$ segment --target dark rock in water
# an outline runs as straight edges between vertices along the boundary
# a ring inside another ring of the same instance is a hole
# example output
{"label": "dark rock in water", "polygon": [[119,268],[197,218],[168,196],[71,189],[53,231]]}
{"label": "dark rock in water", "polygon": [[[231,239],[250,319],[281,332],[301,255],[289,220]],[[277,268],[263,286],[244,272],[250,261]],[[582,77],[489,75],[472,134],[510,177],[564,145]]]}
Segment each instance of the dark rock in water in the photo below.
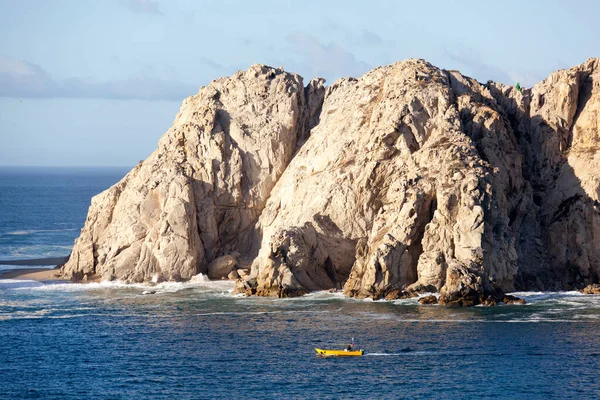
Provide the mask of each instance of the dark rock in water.
{"label": "dark rock in water", "polygon": [[[231,272],[233,272],[237,264],[237,258],[233,255],[227,255],[214,259],[208,266],[208,278],[214,280],[223,278],[228,277]],[[235,278],[237,280],[237,272]]]}
{"label": "dark rock in water", "polygon": [[424,285],[418,284],[416,285],[412,285],[408,288],[400,289],[396,287],[382,291],[385,295],[380,294],[377,298],[385,298],[386,300],[390,300],[407,299],[417,297],[421,294],[428,293],[433,293],[437,292],[437,287],[430,285]]}
{"label": "dark rock in water", "polygon": [[451,306],[472,306],[479,305],[494,306],[501,302],[505,304],[526,304],[525,300],[514,296],[505,294],[500,288],[489,288],[489,286],[485,289],[480,279],[470,274],[459,274],[458,278],[454,278],[455,283],[459,289],[452,291],[450,295],[447,293],[442,292],[439,301],[440,305]]}
{"label": "dark rock in water", "polygon": [[249,280],[243,281],[243,285],[244,289],[243,293],[247,296],[251,296],[255,295],[265,297],[291,298],[296,297],[300,297],[310,292],[306,289],[300,288],[292,288],[287,286],[271,287],[266,288],[258,286],[256,279],[251,279]]}
{"label": "dark rock in water", "polygon": [[463,265],[456,264],[449,267],[446,274],[446,285],[442,288],[439,303],[448,306],[472,306],[480,304],[489,296],[486,293],[486,286],[480,276],[473,271],[473,268],[469,268]]}
{"label": "dark rock in water", "polygon": [[408,292],[403,290],[397,289],[393,289],[386,294],[384,298],[387,300],[393,300],[404,299],[413,298],[418,296],[418,292]]}
{"label": "dark rock in water", "polygon": [[480,304],[487,306],[496,306],[497,304],[497,299],[493,296],[489,296]]}
{"label": "dark rock in water", "polygon": [[600,294],[600,284],[590,284],[583,289],[579,290],[581,293],[588,294]]}
{"label": "dark rock in water", "polygon": [[505,304],[526,304],[526,302],[524,299],[516,297],[516,296],[509,295],[505,295],[502,299],[502,302]]}
{"label": "dark rock in water", "polygon": [[418,301],[419,304],[437,304],[438,302],[438,300],[436,296],[434,295],[430,295],[420,298]]}

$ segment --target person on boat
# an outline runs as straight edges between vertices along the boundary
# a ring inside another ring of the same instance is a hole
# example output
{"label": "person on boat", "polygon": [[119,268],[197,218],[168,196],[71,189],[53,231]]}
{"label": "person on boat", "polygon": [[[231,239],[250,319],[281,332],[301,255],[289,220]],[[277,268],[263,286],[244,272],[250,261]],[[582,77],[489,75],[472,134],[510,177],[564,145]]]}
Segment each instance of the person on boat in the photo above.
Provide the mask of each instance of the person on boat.
{"label": "person on boat", "polygon": [[352,351],[353,349],[353,348],[352,344],[348,344],[348,347],[347,345],[346,351]]}

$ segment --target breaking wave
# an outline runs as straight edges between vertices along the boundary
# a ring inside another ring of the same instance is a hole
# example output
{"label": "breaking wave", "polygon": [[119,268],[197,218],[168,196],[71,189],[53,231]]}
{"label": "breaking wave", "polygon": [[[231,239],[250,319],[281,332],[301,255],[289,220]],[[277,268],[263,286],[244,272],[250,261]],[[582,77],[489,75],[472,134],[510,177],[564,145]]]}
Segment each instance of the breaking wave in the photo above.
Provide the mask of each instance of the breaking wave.
{"label": "breaking wave", "polygon": [[0,280],[0,288],[10,287],[19,290],[46,291],[80,292],[110,290],[120,290],[141,292],[139,294],[151,294],[174,293],[185,290],[194,289],[202,289],[209,292],[233,292],[234,283],[231,281],[210,281],[203,273],[195,276],[190,280],[186,282],[163,282],[154,284],[132,283],[126,283],[119,281],[107,281],[88,283],[75,283],[58,281],[45,283],[27,280]]}

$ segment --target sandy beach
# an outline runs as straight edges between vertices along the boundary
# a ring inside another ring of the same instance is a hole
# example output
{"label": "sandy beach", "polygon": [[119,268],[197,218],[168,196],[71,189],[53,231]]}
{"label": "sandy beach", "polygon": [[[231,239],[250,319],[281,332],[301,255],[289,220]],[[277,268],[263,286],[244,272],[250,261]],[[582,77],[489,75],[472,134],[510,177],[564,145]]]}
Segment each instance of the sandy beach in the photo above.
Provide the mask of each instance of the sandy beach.
{"label": "sandy beach", "polygon": [[58,268],[24,268],[20,269],[15,269],[3,271],[0,271],[0,279],[6,279],[29,280],[45,281],[52,280],[66,280],[58,275]]}

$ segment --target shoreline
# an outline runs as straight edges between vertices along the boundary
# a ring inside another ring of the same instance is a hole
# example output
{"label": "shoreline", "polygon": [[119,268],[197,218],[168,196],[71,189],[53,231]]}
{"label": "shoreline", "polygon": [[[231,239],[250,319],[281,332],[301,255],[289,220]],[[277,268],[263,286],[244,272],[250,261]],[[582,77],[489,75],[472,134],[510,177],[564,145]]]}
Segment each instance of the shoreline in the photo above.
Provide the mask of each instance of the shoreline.
{"label": "shoreline", "polygon": [[[5,280],[31,280],[41,282],[56,281],[69,282],[72,280],[62,277],[59,273],[61,266],[57,266],[53,268],[23,268],[0,271],[0,281]],[[592,284],[583,289],[573,289],[572,291],[578,292],[584,295],[600,295],[600,284]],[[97,277],[89,280],[75,282],[78,283],[96,283],[102,281]],[[521,295],[529,292],[519,292]],[[534,290],[528,293],[536,293]]]}
{"label": "shoreline", "polygon": [[69,279],[62,278],[58,273],[59,267],[55,267],[53,268],[23,268],[0,271],[0,280],[5,280],[9,279],[18,280],[28,280],[45,281],[56,280],[65,281]]}

